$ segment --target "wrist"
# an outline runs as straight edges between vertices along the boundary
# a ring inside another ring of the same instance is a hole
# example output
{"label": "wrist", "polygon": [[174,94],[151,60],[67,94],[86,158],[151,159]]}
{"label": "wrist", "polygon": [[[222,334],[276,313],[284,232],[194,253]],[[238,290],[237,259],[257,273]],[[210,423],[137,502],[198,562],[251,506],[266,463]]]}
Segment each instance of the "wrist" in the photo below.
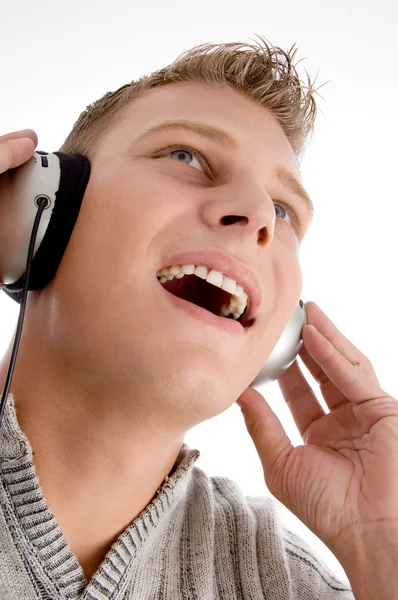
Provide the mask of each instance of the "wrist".
{"label": "wrist", "polygon": [[386,521],[363,525],[359,528],[352,528],[340,537],[333,552],[345,571],[351,585],[355,600],[396,600],[398,596],[398,523]]}

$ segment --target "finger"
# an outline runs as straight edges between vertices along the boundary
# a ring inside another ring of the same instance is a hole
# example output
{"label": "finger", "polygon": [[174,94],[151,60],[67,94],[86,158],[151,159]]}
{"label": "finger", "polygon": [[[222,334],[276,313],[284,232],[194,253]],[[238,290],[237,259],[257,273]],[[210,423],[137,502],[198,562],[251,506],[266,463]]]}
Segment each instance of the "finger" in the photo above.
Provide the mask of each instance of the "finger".
{"label": "finger", "polygon": [[8,133],[1,136],[0,137],[0,144],[9,140],[13,139],[26,138],[30,138],[34,142],[35,146],[36,147],[38,143],[38,138],[36,132],[31,129],[22,129],[24,130],[20,130]]}
{"label": "finger", "polygon": [[[329,339],[336,349],[353,364],[359,366],[379,387],[380,384],[370,362],[365,355],[358,350],[337,328],[333,323],[315,302],[309,302],[306,306],[306,310],[309,323],[315,325],[319,332]],[[299,353],[301,359],[311,374],[320,386],[321,391],[326,403],[330,410],[343,406],[350,402],[341,391],[335,387],[324,372],[320,365],[312,358],[304,344]]]}
{"label": "finger", "polygon": [[[348,360],[353,365],[360,365],[367,374],[375,383],[380,384],[370,361],[348,338],[346,338],[319,306],[312,301],[305,304],[308,324],[314,325],[318,332],[332,343],[336,350]],[[318,383],[324,383],[324,376],[317,363],[308,358],[305,347],[300,355],[304,363]]]}
{"label": "finger", "polygon": [[326,414],[319,402],[314,392],[302,372],[297,361],[296,360],[278,380],[278,384],[291,413],[303,441],[305,441],[305,434],[309,427],[312,423]]}
{"label": "finger", "polygon": [[350,403],[350,402],[340,390],[336,388],[324,372],[320,366],[310,355],[304,344],[303,345],[299,353],[300,358],[319,385],[324,399],[329,409],[332,410]]}
{"label": "finger", "polygon": [[10,169],[18,167],[28,161],[33,154],[34,150],[34,141],[30,138],[19,138],[17,139],[11,139],[1,144],[0,145],[0,174],[4,173]]}
{"label": "finger", "polygon": [[303,329],[302,336],[308,352],[313,359],[319,364],[325,374],[338,390],[350,401],[359,404],[368,400],[387,395],[375,381],[371,379],[358,363],[353,364],[338,351],[331,342],[319,332],[311,325],[306,325]]}
{"label": "finger", "polygon": [[266,483],[272,494],[273,492],[273,482],[278,471],[283,468],[284,463],[290,453],[294,449],[281,423],[266,401],[257,390],[249,387],[243,393],[237,401],[244,416],[246,426],[249,433],[252,438],[263,467]]}

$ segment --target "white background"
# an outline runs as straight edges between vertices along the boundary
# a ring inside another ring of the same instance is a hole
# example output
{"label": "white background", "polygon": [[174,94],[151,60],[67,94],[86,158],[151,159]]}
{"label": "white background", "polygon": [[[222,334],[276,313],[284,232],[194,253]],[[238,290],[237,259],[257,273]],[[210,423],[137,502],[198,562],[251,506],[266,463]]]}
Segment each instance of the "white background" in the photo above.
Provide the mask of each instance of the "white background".
{"label": "white background", "polygon": [[[398,390],[396,371],[398,326],[396,315],[398,296],[396,280],[398,246],[397,171],[398,103],[396,26],[398,14],[395,1],[337,0],[330,2],[285,0],[281,2],[214,0],[167,2],[157,0],[150,2],[83,0],[24,2],[4,3],[1,16],[0,57],[0,134],[28,127],[38,132],[40,150],[57,151],[82,111],[103,94],[171,62],[182,51],[197,44],[207,42],[251,41],[256,33],[287,50],[297,42],[300,78],[305,80],[304,67],[319,84],[332,80],[319,91],[324,100],[316,96],[319,109],[315,135],[302,164],[303,182],[315,204],[317,214],[300,251],[304,282],[303,301],[315,300],[341,330],[372,361],[383,388],[397,398]],[[197,464],[210,475],[224,475],[238,482],[246,495],[267,495],[261,464],[238,407],[234,404],[229,410],[189,431],[185,441],[202,452]],[[343,579],[345,574],[332,553],[301,522],[279,503],[283,523],[303,536]],[[294,446],[302,442],[276,382],[260,390],[283,423]],[[4,352],[13,334],[19,306],[0,293],[0,357]],[[319,387],[299,361],[320,400]]]}

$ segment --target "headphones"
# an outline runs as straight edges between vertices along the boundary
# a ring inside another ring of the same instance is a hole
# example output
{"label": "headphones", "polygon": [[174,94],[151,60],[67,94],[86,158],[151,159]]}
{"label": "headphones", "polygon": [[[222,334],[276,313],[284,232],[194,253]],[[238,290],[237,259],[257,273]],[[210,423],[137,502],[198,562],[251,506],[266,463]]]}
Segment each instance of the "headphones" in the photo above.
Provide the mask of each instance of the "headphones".
{"label": "headphones", "polygon": [[[0,175],[0,198],[2,186],[6,184],[7,196],[0,202],[0,237],[1,241],[0,266],[5,293],[21,305],[14,344],[5,386],[0,404],[0,424],[9,391],[21,334],[28,290],[43,289],[54,277],[66,248],[76,222],[89,179],[91,168],[88,158],[80,154],[50,153],[36,151],[27,162]],[[301,299],[268,360],[250,385],[256,387],[278,379],[294,362],[303,344],[301,333],[307,321],[304,303]]]}

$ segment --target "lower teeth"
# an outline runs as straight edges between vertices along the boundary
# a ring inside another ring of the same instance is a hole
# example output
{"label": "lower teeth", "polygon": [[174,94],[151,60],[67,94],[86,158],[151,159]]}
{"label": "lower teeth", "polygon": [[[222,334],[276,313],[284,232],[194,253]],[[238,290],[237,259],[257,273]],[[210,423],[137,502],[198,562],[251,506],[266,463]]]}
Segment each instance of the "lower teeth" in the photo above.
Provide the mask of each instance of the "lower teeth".
{"label": "lower teeth", "polygon": [[237,320],[240,318],[241,314],[240,312],[234,312],[228,305],[224,304],[221,308],[219,314],[219,316],[232,319]]}

